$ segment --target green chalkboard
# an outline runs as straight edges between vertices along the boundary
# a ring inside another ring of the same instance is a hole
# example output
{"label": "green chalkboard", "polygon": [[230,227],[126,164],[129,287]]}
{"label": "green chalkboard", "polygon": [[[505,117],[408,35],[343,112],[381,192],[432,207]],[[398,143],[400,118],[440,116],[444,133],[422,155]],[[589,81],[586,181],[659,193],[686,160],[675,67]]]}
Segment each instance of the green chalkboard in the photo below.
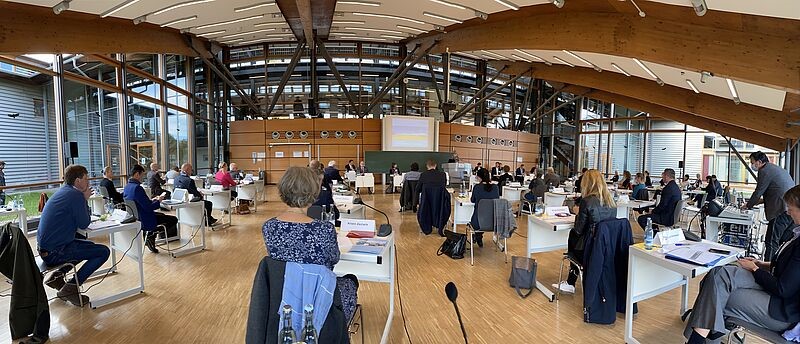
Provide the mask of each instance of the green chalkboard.
{"label": "green chalkboard", "polygon": [[399,151],[365,151],[365,165],[374,173],[386,173],[390,169],[392,161],[397,163],[401,172],[406,172],[410,170],[411,163],[416,162],[420,165],[420,171],[426,170],[425,164],[427,160],[432,159],[438,162],[438,169],[441,170],[441,164],[446,163],[455,156],[453,152],[421,152]]}

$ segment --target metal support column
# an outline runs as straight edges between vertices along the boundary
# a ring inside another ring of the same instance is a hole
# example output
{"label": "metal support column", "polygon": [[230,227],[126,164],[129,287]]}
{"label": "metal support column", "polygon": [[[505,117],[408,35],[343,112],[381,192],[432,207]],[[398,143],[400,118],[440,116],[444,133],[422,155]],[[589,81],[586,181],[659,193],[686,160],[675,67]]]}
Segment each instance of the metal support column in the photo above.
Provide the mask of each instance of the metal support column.
{"label": "metal support column", "polygon": [[[160,94],[159,98],[160,102],[159,107],[160,111],[159,124],[159,133],[158,140],[160,140],[160,146],[157,142],[157,146],[160,157],[159,162],[161,166],[169,166],[168,155],[169,149],[168,145],[169,141],[168,115],[168,110],[166,106],[166,88],[164,82],[160,86]],[[165,54],[157,54],[157,64],[158,68],[157,75],[160,80],[166,80],[166,70]],[[180,161],[176,162],[178,166],[182,165]]]}
{"label": "metal support column", "polygon": [[[442,56],[443,77],[444,103],[449,103],[450,101],[451,79],[450,75],[451,65],[451,55],[448,49]],[[452,120],[450,117],[450,107],[444,106],[445,107],[440,106],[444,122],[451,122]]]}
{"label": "metal support column", "polygon": [[[311,90],[311,95],[308,106],[309,114],[310,118],[315,118],[317,115],[317,109],[319,102],[319,86],[317,68],[317,41],[316,39],[310,40],[311,44],[309,48],[310,52],[310,68]],[[316,37],[316,30],[313,30],[314,37]]]}
{"label": "metal support column", "polygon": [[510,85],[511,89],[510,95],[511,97],[511,111],[509,119],[508,128],[513,131],[515,128],[517,113],[516,106],[517,108],[517,102],[516,98],[517,94],[516,81]]}
{"label": "metal support column", "polygon": [[[502,85],[496,88],[486,96],[469,105],[464,107],[464,108],[454,115],[451,121],[454,121],[473,109],[474,109],[477,104],[482,102],[490,98],[500,91],[501,89],[506,87],[520,78],[525,74],[526,74],[532,70],[528,68],[528,70],[512,78]],[[487,83],[479,92],[485,89],[491,83]]]}
{"label": "metal support column", "polygon": [[58,74],[53,76],[54,88],[54,94],[56,127],[56,131],[58,162],[58,171],[59,179],[63,179],[64,170],[67,165],[64,153],[64,146],[66,137],[65,133],[66,117],[66,110],[63,97],[63,88],[64,82],[62,66],[63,66],[63,54],[57,54],[52,70]]}
{"label": "metal support column", "polygon": [[[478,90],[474,97],[484,97],[484,92],[480,92],[488,85],[486,77],[487,77],[487,66],[486,61],[480,60],[476,62],[478,71],[477,70],[476,86]],[[486,108],[485,103],[481,102],[478,108],[473,117],[473,122],[475,126],[485,126],[485,112]]]}
{"label": "metal support column", "polygon": [[[399,85],[399,94],[401,102],[401,106],[400,113],[402,115],[407,115],[408,106],[407,101],[407,84],[404,77],[400,78]],[[399,56],[405,59],[407,56],[407,48],[404,44],[399,47]]]}
{"label": "metal support column", "polygon": [[271,114],[276,104],[282,93],[284,88],[292,74],[302,55],[302,50],[305,43],[300,41],[295,48],[295,52],[280,81],[266,112],[267,117]]}
{"label": "metal support column", "polygon": [[[382,99],[397,82],[406,75],[408,71],[421,61],[439,42],[435,41],[426,49],[422,52],[406,67],[404,63],[398,66],[399,73],[396,72],[386,83],[383,88],[369,104],[361,115],[361,118],[365,117],[372,109],[380,103]],[[412,53],[418,49],[415,47]]]}
{"label": "metal support column", "polygon": [[321,40],[317,40],[317,45],[319,52],[325,60],[328,65],[330,70],[349,102],[351,107],[351,114],[354,109],[358,109],[357,100],[353,97],[352,93],[348,90],[346,85],[341,75],[335,65],[335,64],[327,50],[324,44]]}
{"label": "metal support column", "polygon": [[439,87],[435,73],[434,67],[433,66],[428,55],[425,58],[428,69],[431,77],[431,81],[436,93],[437,100],[439,104],[439,108],[441,109],[441,105],[444,100],[443,101],[443,96]]}
{"label": "metal support column", "polygon": [[[738,151],[732,144],[731,139],[724,135],[720,135],[727,141],[729,147],[734,154],[736,155],[740,162],[744,165],[746,169],[754,179],[755,180],[757,180],[757,176],[754,171],[750,168],[749,161],[745,161],[745,160]],[[728,183],[730,183],[730,179],[728,176]],[[730,165],[728,169],[729,171],[730,169]]]}

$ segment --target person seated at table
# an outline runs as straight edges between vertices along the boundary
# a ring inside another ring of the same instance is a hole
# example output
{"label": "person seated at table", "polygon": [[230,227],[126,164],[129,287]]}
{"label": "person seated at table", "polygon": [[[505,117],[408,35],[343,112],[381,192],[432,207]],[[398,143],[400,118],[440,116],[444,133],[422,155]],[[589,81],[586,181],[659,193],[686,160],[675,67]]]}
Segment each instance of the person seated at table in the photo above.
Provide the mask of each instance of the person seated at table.
{"label": "person seated at table", "polygon": [[398,163],[392,162],[391,165],[390,170],[389,168],[388,174],[391,176],[397,175],[401,175],[401,172],[397,164]]}
{"label": "person seated at table", "polygon": [[647,223],[647,219],[651,218],[654,224],[656,223],[666,226],[672,226],[674,223],[675,208],[677,204],[681,199],[681,193],[680,189],[675,181],[675,173],[674,169],[668,168],[663,171],[661,178],[665,181],[666,185],[661,192],[661,198],[659,204],[654,208],[650,214],[642,215],[638,217],[638,222],[642,229],[645,229]]}
{"label": "person seated at table", "polygon": [[144,167],[138,164],[133,166],[130,172],[130,179],[124,189],[123,194],[124,198],[135,202],[138,214],[138,219],[141,223],[141,228],[144,233],[145,245],[152,253],[159,253],[155,243],[158,227],[163,226],[165,230],[164,234],[166,237],[166,228],[175,228],[178,223],[178,219],[174,216],[156,212],[160,207],[160,202],[166,198],[160,195],[150,198],[148,198],[141,185],[141,183],[144,178]]}
{"label": "person seated at table", "polygon": [[581,188],[581,184],[583,176],[589,170],[585,167],[581,169],[581,173],[576,180],[575,185],[575,191],[576,193],[580,193]]}
{"label": "person seated at table", "polygon": [[537,166],[532,166],[529,172],[530,175],[537,175],[538,171],[538,170]]}
{"label": "person seated at table", "polygon": [[231,199],[235,199],[238,195],[237,191],[233,189],[238,183],[231,177],[231,175],[228,171],[228,165],[224,162],[220,162],[218,166],[219,169],[215,175],[215,180],[222,186],[224,190],[230,190],[231,195]]}
{"label": "person seated at table", "polygon": [[617,183],[619,181],[620,177],[618,171],[615,171],[613,176],[610,181],[613,183]]}
{"label": "person seated at table", "polygon": [[366,161],[361,161],[359,165],[355,170],[357,174],[362,175],[367,174],[365,173],[370,173],[369,169],[366,167],[365,162]]}
{"label": "person seated at table", "polygon": [[419,172],[419,165],[417,162],[413,162],[410,166],[410,171],[405,173],[403,176],[403,179],[404,185],[406,181],[419,181],[421,174],[421,172]]}
{"label": "person seated at table", "polygon": [[526,170],[524,167],[524,164],[521,164],[515,171],[515,181],[520,182],[518,183],[523,183],[525,178]]}
{"label": "person seated at table", "polygon": [[64,183],[47,201],[41,215],[37,233],[37,241],[38,253],[47,266],[56,266],[64,263],[86,261],[71,280],[65,282],[65,274],[70,268],[65,268],[54,272],[44,283],[48,286],[58,290],[57,296],[77,306],[88,304],[90,300],[87,296],[81,295],[78,286],[83,283],[101,266],[106,262],[110,254],[109,248],[91,241],[77,238],[77,229],[87,229],[90,223],[90,212],[87,202],[92,193],[89,184],[88,170],[82,165],[69,165],[64,172]]}
{"label": "person seated at table", "polygon": [[534,178],[530,182],[528,187],[529,191],[524,195],[525,199],[532,202],[536,202],[538,198],[543,198],[545,193],[547,192],[548,188],[543,179],[541,173],[537,173]]}
{"label": "person seated at table", "polygon": [[[717,197],[716,186],[715,188],[711,175],[706,176],[706,183],[704,187],[700,189],[705,192],[705,201],[711,201]],[[699,207],[701,207],[705,204],[700,204],[703,199],[704,194],[696,194],[690,203],[695,204]]]}
{"label": "person seated at table", "polygon": [[[699,344],[718,339],[726,333],[725,318],[733,317],[772,331],[781,332],[793,327],[800,319],[800,270],[797,265],[800,260],[800,227],[794,227],[792,239],[781,246],[776,257],[770,262],[764,262],[748,256],[738,260],[738,265],[728,265],[716,267],[710,270],[700,283],[700,289],[685,328],[684,335],[690,344]],[[795,186],[783,195],[788,214],[795,223],[800,223],[800,186]]]}
{"label": "person seated at table", "polygon": [[649,171],[645,170],[644,172],[645,178],[645,186],[648,187],[652,187],[652,183]]}
{"label": "person seated at table", "polygon": [[683,190],[687,190],[691,184],[690,177],[688,174],[685,174],[680,184],[680,188]]}
{"label": "person seated at table", "polygon": [[[579,262],[583,262],[584,258],[585,240],[591,229],[594,225],[604,220],[616,218],[616,205],[602,175],[599,171],[593,169],[586,172],[583,181],[583,190],[579,203],[572,210],[576,214],[574,226],[569,232],[568,241],[568,253]],[[553,287],[561,290],[562,292],[571,293],[575,293],[575,285],[580,273],[580,269],[578,266],[571,264],[569,273],[566,281],[559,284],[552,284]]]}
{"label": "person seated at table", "polygon": [[695,177],[696,177],[695,181],[693,182],[692,183],[690,188],[693,190],[699,189],[703,187],[703,179],[701,178],[701,174],[697,173]]}
{"label": "person seated at table", "polygon": [[344,182],[336,165],[336,161],[332,159],[324,170],[324,183],[329,186],[332,185],[334,180],[339,184],[343,184]]}
{"label": "person seated at table", "polygon": [[[320,181],[316,172],[309,168],[303,167],[289,167],[278,182],[278,191],[281,199],[289,208],[278,216],[267,220],[262,227],[262,232],[268,254],[271,258],[279,261],[321,265],[333,270],[335,265],[339,262],[340,254],[335,228],[332,223],[315,220],[307,216],[307,208],[313,204],[320,194]],[[352,318],[357,302],[358,279],[352,274],[337,278],[337,285],[339,289],[345,314],[348,320]]]}
{"label": "person seated at table", "polygon": [[169,199],[172,194],[168,191],[164,190],[162,186],[166,184],[166,180],[161,177],[159,169],[160,168],[159,164],[154,162],[150,164],[150,170],[147,175],[147,184],[151,191],[151,196],[159,196],[163,195],[165,199]]}
{"label": "person seated at table", "polygon": [[178,178],[176,177],[180,175],[180,168],[177,166],[173,166],[172,169],[166,172],[165,176],[166,180]]}
{"label": "person seated at table", "polygon": [[354,159],[353,161],[352,159],[348,161],[348,162],[345,166],[345,171],[347,172],[351,171],[355,171],[356,169],[356,167],[354,163]]}
{"label": "person seated at table", "polygon": [[212,215],[212,203],[209,201],[203,200],[203,195],[197,188],[194,180],[190,177],[193,171],[193,166],[189,163],[184,163],[181,167],[181,172],[179,176],[175,178],[174,185],[176,189],[184,189],[196,199],[202,200],[204,204],[207,221],[206,222],[209,227],[213,225],[218,221]]}
{"label": "person seated at table", "polygon": [[245,176],[240,169],[239,171],[237,164],[232,162],[230,165],[229,172],[230,177],[235,181],[238,181],[243,179],[246,177]]}
{"label": "person seated at table", "polygon": [[[499,199],[500,195],[499,186],[491,183],[491,178],[488,171],[482,168],[478,173],[476,177],[478,180],[478,184],[474,185],[471,193],[470,202],[473,203],[476,209],[479,202],[484,199]],[[470,222],[470,224],[474,230],[479,230],[480,228],[478,221],[478,212],[474,210]],[[473,236],[472,240],[480,247],[483,247],[483,232],[476,232]]]}
{"label": "person seated at table", "polygon": [[502,187],[507,186],[510,182],[514,181],[514,176],[511,175],[510,170],[510,166],[507,165],[503,167],[503,172],[498,178],[498,185],[500,188],[500,194],[502,194]]}
{"label": "person seated at table", "polygon": [[106,166],[103,170],[103,178],[100,182],[100,187],[105,188],[108,198],[115,204],[123,203],[124,201],[122,194],[119,193],[115,187],[113,179],[114,177],[112,168],[110,166]]}
{"label": "person seated at table", "polygon": [[644,181],[644,174],[640,172],[636,174],[633,186],[631,195],[632,195],[631,199],[640,200],[648,200],[649,196]]}
{"label": "person seated at table", "polygon": [[501,175],[503,170],[502,167],[502,163],[500,162],[496,162],[494,167],[492,167],[491,172],[491,176],[492,180],[497,181],[499,180],[499,176]]}
{"label": "person seated at table", "polygon": [[385,193],[394,193],[394,176],[399,175],[401,175],[401,173],[398,166],[395,162],[391,162],[391,166],[386,175],[386,186]]}
{"label": "person seated at table", "polygon": [[473,175],[477,175],[477,172],[481,169],[483,169],[482,163],[480,162],[478,162],[475,167],[474,169],[473,167],[472,173]]}
{"label": "person seated at table", "polygon": [[321,186],[320,193],[317,199],[312,205],[316,205],[322,207],[325,209],[333,204],[333,211],[335,215],[335,219],[339,219],[340,213],[333,199],[333,193],[330,187],[324,183],[324,174],[323,170],[322,165],[318,160],[312,160],[309,164],[309,168],[317,174],[320,179],[320,184]]}
{"label": "person seated at table", "polygon": [[716,175],[711,175],[711,178],[716,191],[716,194],[718,197],[723,195],[723,191],[724,189],[721,184]]}
{"label": "person seated at table", "polygon": [[630,190],[632,187],[632,181],[631,174],[629,171],[625,170],[624,172],[623,170],[623,178],[621,182],[620,183],[620,188]]}
{"label": "person seated at table", "polygon": [[549,187],[557,187],[559,186],[561,181],[559,175],[555,174],[553,167],[548,167],[546,171],[548,172],[544,175],[544,180],[545,184]]}

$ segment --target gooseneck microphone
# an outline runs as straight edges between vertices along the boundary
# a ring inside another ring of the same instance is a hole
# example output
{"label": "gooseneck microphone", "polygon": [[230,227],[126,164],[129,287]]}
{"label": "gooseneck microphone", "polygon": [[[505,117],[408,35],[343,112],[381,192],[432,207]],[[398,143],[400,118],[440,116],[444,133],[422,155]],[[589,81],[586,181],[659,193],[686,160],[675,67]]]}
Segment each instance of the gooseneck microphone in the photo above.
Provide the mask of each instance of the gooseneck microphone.
{"label": "gooseneck microphone", "polygon": [[456,300],[458,296],[458,291],[456,285],[452,282],[448,282],[445,288],[445,292],[448,299],[453,303],[457,316],[461,329],[462,334],[466,344],[468,343],[467,336],[463,322],[457,305]]}
{"label": "gooseneck microphone", "polygon": [[365,206],[385,216],[386,220],[386,223],[380,225],[377,235],[380,237],[384,237],[390,235],[392,232],[392,227],[389,221],[388,215],[384,212],[378,209],[363,202],[362,198],[353,198],[353,204],[360,204]]}

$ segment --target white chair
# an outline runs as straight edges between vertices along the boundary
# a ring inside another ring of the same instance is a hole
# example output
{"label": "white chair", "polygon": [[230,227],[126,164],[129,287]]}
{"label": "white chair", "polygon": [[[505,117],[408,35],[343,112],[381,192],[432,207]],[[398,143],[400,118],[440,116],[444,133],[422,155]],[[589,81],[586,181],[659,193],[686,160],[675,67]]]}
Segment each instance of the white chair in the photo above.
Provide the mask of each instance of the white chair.
{"label": "white chair", "polygon": [[266,202],[265,184],[263,180],[254,180],[253,184],[256,186],[256,191],[259,196],[259,200],[262,201]]}
{"label": "white chair", "polygon": [[700,211],[701,207],[705,204],[705,199],[706,201],[707,194],[703,193],[700,202],[695,205],[697,206],[691,206],[686,203],[682,210],[682,217],[688,221],[687,226],[687,230],[691,231],[691,226],[692,222],[697,215]]}
{"label": "white chair", "polygon": [[230,190],[225,190],[221,191],[215,191],[211,194],[206,195],[206,200],[212,203],[212,210],[218,210],[223,212],[227,211],[229,219],[227,223],[228,226],[232,224],[232,215],[231,198],[231,194]]}
{"label": "white chair", "polygon": [[[195,229],[198,231],[203,230],[206,225],[205,212],[205,207],[203,202],[187,202],[174,206],[176,209],[176,216],[178,220],[178,238],[180,238],[180,230],[182,224],[190,227],[190,229]],[[172,240],[164,240],[166,245],[166,250],[174,257],[177,255],[171,251],[169,244]],[[205,247],[205,235],[202,233],[201,238],[202,242],[201,245]],[[189,241],[194,242],[194,234],[191,235]]]}
{"label": "white chair", "polygon": [[258,194],[256,185],[252,184],[240,184],[237,189],[237,201],[245,200],[248,201],[252,201],[254,205],[254,212],[258,211],[257,210],[257,200]]}
{"label": "white chair", "polygon": [[564,203],[566,199],[566,195],[560,194],[555,194],[547,192],[544,195],[544,201],[545,207],[558,207],[563,206]]}
{"label": "white chair", "polygon": [[198,177],[192,177],[193,180],[197,189],[201,189],[204,188],[204,180]]}
{"label": "white chair", "polygon": [[356,193],[359,193],[361,187],[362,188],[369,188],[369,191],[371,194],[374,187],[374,175],[371,173],[366,173],[362,176],[356,176],[355,181]]}
{"label": "white chair", "polygon": [[357,175],[355,171],[353,170],[345,172],[345,179],[346,179],[348,183],[355,183],[356,181]]}

